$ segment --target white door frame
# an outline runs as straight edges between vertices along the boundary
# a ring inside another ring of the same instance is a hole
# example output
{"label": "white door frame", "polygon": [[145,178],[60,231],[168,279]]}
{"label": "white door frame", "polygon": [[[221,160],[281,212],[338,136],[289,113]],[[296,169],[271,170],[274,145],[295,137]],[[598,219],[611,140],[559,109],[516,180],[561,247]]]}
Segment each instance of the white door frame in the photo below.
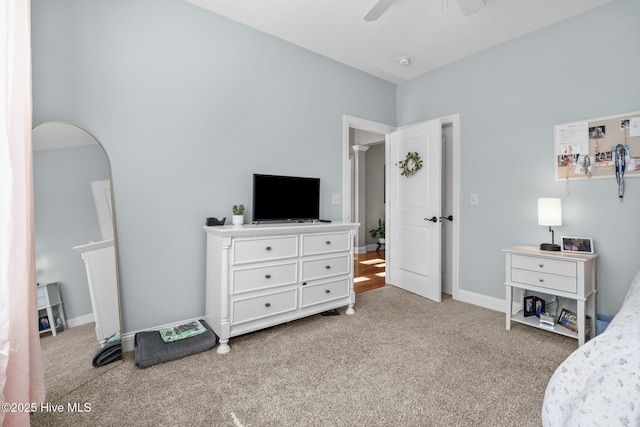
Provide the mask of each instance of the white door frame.
{"label": "white door frame", "polygon": [[[453,171],[452,190],[454,220],[452,224],[453,241],[452,256],[452,299],[459,299],[459,242],[460,204],[460,114],[454,114],[439,118],[442,125],[452,124]],[[350,116],[344,114],[343,119],[343,221],[348,222],[352,221],[351,214],[354,201],[352,192],[353,184],[352,163],[349,157],[350,137],[349,128],[359,129],[370,132],[385,134],[385,160],[388,160],[389,144],[388,134],[396,130],[395,127]],[[388,175],[391,171],[397,172],[394,168],[386,167],[385,185],[388,190]],[[389,211],[387,203],[385,215],[389,216]]]}
{"label": "white door frame", "polygon": [[[352,128],[375,133],[386,135],[396,130],[395,127],[345,115],[343,117],[343,221],[348,222],[353,221],[352,214],[354,201],[351,189],[353,188],[353,166],[349,157],[350,149],[350,134],[349,129]],[[385,148],[387,143],[385,139]],[[385,178],[385,186],[386,184],[386,176]]]}

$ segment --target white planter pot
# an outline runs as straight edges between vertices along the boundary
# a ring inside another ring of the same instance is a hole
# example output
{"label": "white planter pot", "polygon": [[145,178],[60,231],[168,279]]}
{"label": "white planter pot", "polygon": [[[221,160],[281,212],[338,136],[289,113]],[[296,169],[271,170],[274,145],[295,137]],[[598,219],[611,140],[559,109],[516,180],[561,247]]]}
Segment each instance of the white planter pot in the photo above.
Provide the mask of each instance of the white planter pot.
{"label": "white planter pot", "polygon": [[233,215],[232,218],[232,224],[235,225],[242,225],[244,222],[244,215]]}

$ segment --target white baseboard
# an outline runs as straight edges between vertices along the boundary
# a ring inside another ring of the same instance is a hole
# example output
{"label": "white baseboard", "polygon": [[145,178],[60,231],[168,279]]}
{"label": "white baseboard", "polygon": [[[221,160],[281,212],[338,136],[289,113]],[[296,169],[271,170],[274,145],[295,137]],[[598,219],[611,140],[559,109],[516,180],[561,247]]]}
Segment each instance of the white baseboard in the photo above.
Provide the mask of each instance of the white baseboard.
{"label": "white baseboard", "polygon": [[135,343],[134,341],[136,333],[141,332],[147,331],[156,330],[177,326],[195,321],[204,319],[204,317],[197,317],[195,318],[189,319],[158,326],[152,327],[145,329],[131,332],[123,333],[122,338],[123,352],[133,351],[135,347]]}
{"label": "white baseboard", "polygon": [[70,319],[66,319],[67,327],[67,328],[71,328],[79,326],[85,324],[89,323],[94,322],[94,318],[93,313],[91,313],[86,315],[77,317]]}
{"label": "white baseboard", "polygon": [[468,291],[462,290],[458,290],[457,295],[455,299],[459,300],[459,301],[490,309],[499,312],[506,313],[505,300],[476,293]]}
{"label": "white baseboard", "polygon": [[371,251],[375,251],[377,248],[377,244],[371,244],[363,247],[355,247],[354,249],[354,253],[356,254],[360,254],[365,253]]}

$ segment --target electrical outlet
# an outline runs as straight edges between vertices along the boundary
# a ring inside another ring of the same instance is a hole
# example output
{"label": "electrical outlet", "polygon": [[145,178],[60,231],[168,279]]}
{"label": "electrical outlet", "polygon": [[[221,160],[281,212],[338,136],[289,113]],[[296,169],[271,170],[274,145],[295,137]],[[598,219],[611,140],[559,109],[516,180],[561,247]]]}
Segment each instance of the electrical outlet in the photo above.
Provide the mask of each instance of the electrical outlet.
{"label": "electrical outlet", "polygon": [[341,197],[340,193],[336,193],[332,195],[332,204],[335,205],[339,205],[341,202]]}
{"label": "electrical outlet", "polygon": [[470,195],[470,204],[473,205],[478,205],[478,195],[474,193]]}

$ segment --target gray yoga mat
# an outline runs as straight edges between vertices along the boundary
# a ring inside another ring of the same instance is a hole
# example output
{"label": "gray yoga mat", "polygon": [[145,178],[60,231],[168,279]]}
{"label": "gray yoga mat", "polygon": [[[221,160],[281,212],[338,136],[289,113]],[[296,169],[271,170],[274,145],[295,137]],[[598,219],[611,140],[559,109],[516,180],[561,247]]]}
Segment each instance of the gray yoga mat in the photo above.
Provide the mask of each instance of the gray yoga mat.
{"label": "gray yoga mat", "polygon": [[195,354],[214,348],[217,342],[217,337],[203,319],[199,321],[208,330],[198,335],[178,341],[166,343],[163,341],[159,331],[146,331],[136,333],[134,341],[135,357],[135,364],[141,368],[146,368],[153,365]]}

